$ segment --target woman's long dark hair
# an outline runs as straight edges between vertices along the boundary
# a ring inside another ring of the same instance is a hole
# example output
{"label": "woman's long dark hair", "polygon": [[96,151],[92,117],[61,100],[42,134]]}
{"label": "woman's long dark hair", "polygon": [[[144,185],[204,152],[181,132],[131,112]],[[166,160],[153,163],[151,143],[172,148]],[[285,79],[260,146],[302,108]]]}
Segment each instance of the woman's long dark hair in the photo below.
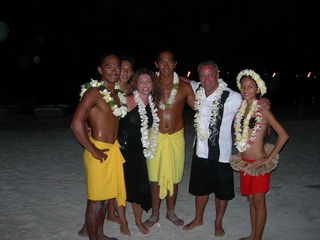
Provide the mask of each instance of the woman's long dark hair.
{"label": "woman's long dark hair", "polygon": [[151,93],[153,100],[157,107],[159,105],[161,98],[161,89],[158,78],[153,70],[146,68],[141,68],[135,72],[130,83],[130,87],[128,91],[127,95],[132,95],[135,90],[137,90],[137,85],[139,76],[143,74],[148,74],[151,78],[153,89]]}

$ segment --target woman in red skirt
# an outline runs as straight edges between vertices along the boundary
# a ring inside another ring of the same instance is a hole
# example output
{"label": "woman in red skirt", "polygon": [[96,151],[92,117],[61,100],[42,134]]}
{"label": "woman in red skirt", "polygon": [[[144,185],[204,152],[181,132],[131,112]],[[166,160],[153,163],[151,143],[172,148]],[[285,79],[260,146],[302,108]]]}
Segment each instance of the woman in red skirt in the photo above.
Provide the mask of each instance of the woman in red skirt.
{"label": "woman in red skirt", "polygon": [[[279,156],[279,152],[287,141],[288,135],[280,123],[276,119],[270,110],[261,110],[259,99],[266,93],[266,87],[264,82],[259,75],[252,70],[247,69],[240,72],[237,77],[237,84],[242,94],[243,101],[234,120],[235,136],[235,145],[239,152],[238,170],[240,170],[240,186],[241,194],[247,196],[250,207],[250,212],[252,231],[250,236],[242,239],[253,240],[261,240],[266,220],[266,211],[265,194],[269,191],[270,175],[270,171],[276,167]],[[274,129],[278,136],[276,143],[272,149],[265,150],[264,137],[269,126]]]}

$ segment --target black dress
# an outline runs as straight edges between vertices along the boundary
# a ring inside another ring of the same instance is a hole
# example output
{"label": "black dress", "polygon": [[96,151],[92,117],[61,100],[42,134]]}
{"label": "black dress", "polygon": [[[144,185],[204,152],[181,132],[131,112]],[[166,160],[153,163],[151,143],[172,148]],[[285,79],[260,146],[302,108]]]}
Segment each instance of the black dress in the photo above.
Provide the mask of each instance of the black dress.
{"label": "black dress", "polygon": [[[129,112],[128,112],[126,116],[120,120],[119,127],[119,134],[118,139],[121,146],[121,151],[123,156],[126,161],[123,166],[124,168],[124,172],[127,195],[127,202],[133,203],[140,204],[142,208],[146,211],[150,210],[151,206],[151,193],[148,176],[146,161],[146,159],[143,153],[143,148],[141,140],[141,121],[140,116],[138,110],[138,106],[137,106]],[[146,108],[148,119],[148,126],[150,127],[152,124],[152,114],[149,105],[147,105]]]}

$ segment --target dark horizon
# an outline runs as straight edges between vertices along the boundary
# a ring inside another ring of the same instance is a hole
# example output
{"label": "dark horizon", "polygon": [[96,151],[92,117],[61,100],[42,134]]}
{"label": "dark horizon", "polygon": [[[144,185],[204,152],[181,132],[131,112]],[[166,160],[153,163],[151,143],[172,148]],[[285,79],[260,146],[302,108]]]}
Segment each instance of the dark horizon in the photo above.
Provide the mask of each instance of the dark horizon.
{"label": "dark horizon", "polygon": [[[319,25],[316,20],[316,8],[312,0],[300,1],[252,1],[228,3],[221,1],[199,0],[195,2],[185,2],[178,0],[166,1],[142,0],[138,2],[132,2],[128,0],[118,0],[98,1],[94,3],[58,4],[39,0],[27,1],[3,1],[0,5],[0,62],[1,94],[0,105],[14,104],[18,99],[35,98],[38,104],[76,103],[81,85],[94,76],[96,65],[95,59],[102,51],[111,50],[130,55],[137,60],[136,69],[140,67],[148,67],[155,70],[153,62],[159,50],[167,48],[172,50],[178,60],[177,72],[185,77],[188,71],[192,71],[191,78],[197,79],[196,67],[201,60],[209,58],[218,62],[221,75],[235,91],[235,77],[238,72],[246,68],[251,68],[263,76],[266,72],[267,84],[272,84],[270,95],[277,101],[281,100],[281,94],[290,98],[290,94],[301,99],[301,89],[307,88],[309,97],[317,93],[319,73]],[[275,71],[277,75],[271,82],[270,77]],[[306,78],[308,72],[312,72],[311,78]]]}

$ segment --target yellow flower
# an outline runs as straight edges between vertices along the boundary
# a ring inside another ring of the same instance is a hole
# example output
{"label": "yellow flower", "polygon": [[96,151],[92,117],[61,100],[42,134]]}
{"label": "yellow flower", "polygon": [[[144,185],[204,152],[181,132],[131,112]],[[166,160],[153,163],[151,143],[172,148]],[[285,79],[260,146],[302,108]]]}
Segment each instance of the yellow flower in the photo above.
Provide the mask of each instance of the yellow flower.
{"label": "yellow flower", "polygon": [[267,88],[264,81],[261,79],[260,75],[255,72],[254,71],[249,69],[244,69],[246,70],[242,70],[237,76],[237,85],[240,91],[241,89],[241,84],[240,82],[242,77],[247,76],[251,77],[257,84],[257,85],[261,92],[261,96],[262,96],[267,92]]}

